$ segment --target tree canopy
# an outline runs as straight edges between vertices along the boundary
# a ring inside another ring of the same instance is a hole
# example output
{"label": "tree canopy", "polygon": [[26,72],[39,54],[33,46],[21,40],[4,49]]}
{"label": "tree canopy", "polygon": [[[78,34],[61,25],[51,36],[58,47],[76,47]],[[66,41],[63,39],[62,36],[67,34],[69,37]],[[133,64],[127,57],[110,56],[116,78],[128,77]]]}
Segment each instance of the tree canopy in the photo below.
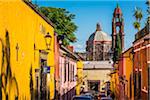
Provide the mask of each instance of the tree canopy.
{"label": "tree canopy", "polygon": [[115,44],[116,42],[115,46],[116,45],[114,53],[113,60],[114,62],[118,61],[122,52],[121,43],[121,39],[119,33],[116,35],[116,39],[115,42],[116,40]]}
{"label": "tree canopy", "polygon": [[62,44],[65,45],[69,45],[70,42],[76,42],[76,37],[74,33],[77,29],[77,27],[73,21],[73,20],[75,17],[75,15],[70,13],[70,12],[65,9],[61,8],[45,7],[39,7],[38,10],[42,13],[51,21],[52,21],[53,24],[54,22],[54,27],[55,31],[58,35],[58,37],[61,41],[62,39]]}
{"label": "tree canopy", "polygon": [[135,7],[135,10],[133,16],[134,16],[136,20],[133,24],[134,28],[138,30],[139,31],[141,27],[141,19],[143,18],[143,14],[141,9],[137,7]]}

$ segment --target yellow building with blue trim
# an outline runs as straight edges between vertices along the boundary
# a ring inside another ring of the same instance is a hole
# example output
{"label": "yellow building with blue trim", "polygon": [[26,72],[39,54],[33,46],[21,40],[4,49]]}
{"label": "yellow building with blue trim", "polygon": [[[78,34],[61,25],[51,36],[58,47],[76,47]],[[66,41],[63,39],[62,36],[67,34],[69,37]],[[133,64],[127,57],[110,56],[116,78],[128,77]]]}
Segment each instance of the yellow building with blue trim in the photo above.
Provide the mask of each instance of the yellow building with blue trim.
{"label": "yellow building with blue trim", "polygon": [[[37,100],[42,98],[45,99],[53,99],[54,97],[54,29],[52,23],[39,13],[34,7],[31,3],[25,1],[19,0],[14,1],[6,0],[4,1],[0,1],[0,14],[1,12],[0,19],[0,65],[1,85],[1,89],[0,93],[1,93],[2,100],[7,100],[5,99],[12,100],[18,99],[21,100],[29,100],[32,98]],[[50,39],[48,44],[46,41],[48,36],[49,40]]]}

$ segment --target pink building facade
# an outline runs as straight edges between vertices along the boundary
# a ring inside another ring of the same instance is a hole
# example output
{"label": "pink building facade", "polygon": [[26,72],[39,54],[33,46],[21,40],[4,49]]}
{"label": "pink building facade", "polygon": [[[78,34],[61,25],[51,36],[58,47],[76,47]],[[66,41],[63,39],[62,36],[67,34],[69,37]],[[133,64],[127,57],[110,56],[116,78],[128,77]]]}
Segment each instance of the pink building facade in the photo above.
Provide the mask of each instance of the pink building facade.
{"label": "pink building facade", "polygon": [[64,47],[62,45],[60,48],[59,64],[59,68],[60,80],[59,79],[60,83],[60,100],[71,100],[71,99],[75,94],[76,81],[76,77],[75,77],[77,74],[77,59],[76,55]]}
{"label": "pink building facade", "polygon": [[55,100],[71,100],[71,98],[75,95],[76,91],[75,89],[77,82],[76,83],[77,70],[77,66],[78,56],[69,49],[67,49],[67,48],[60,44],[56,33],[55,35]]}

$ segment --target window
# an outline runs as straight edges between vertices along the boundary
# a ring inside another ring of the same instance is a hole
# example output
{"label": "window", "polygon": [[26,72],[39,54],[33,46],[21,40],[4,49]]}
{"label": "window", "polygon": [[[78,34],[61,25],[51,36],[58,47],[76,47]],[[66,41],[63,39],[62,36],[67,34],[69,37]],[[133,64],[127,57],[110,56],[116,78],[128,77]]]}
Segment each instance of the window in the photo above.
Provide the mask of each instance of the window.
{"label": "window", "polygon": [[75,81],[74,76],[75,78],[74,73],[74,65],[72,66],[73,68],[72,74],[73,78],[73,81]]}
{"label": "window", "polygon": [[64,62],[64,82],[66,82],[66,59]]}
{"label": "window", "polygon": [[71,69],[70,72],[70,81],[72,81],[72,64],[70,64]]}
{"label": "window", "polygon": [[118,25],[116,28],[116,32],[117,34],[120,33],[120,27]]}
{"label": "window", "polygon": [[69,70],[70,63],[68,61],[68,80],[69,82],[69,78],[70,68]]}
{"label": "window", "polygon": [[116,17],[116,22],[119,22],[119,18]]}
{"label": "window", "polygon": [[72,82],[74,80],[73,71],[73,63],[72,66],[72,73],[71,71],[72,79],[71,78]]}

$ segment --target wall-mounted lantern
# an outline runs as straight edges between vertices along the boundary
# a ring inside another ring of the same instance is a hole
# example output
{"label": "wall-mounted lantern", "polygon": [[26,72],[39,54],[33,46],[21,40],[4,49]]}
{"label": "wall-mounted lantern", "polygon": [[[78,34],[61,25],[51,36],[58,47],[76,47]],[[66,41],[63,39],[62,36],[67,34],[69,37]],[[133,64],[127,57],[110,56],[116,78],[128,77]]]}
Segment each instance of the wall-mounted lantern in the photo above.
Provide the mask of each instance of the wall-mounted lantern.
{"label": "wall-mounted lantern", "polygon": [[58,40],[60,45],[64,44],[63,43],[63,41],[65,37],[64,35],[58,35]]}
{"label": "wall-mounted lantern", "polygon": [[52,39],[51,34],[50,36],[49,32],[45,35],[44,39],[45,37],[46,47],[47,45],[47,50],[50,50],[50,47]]}

